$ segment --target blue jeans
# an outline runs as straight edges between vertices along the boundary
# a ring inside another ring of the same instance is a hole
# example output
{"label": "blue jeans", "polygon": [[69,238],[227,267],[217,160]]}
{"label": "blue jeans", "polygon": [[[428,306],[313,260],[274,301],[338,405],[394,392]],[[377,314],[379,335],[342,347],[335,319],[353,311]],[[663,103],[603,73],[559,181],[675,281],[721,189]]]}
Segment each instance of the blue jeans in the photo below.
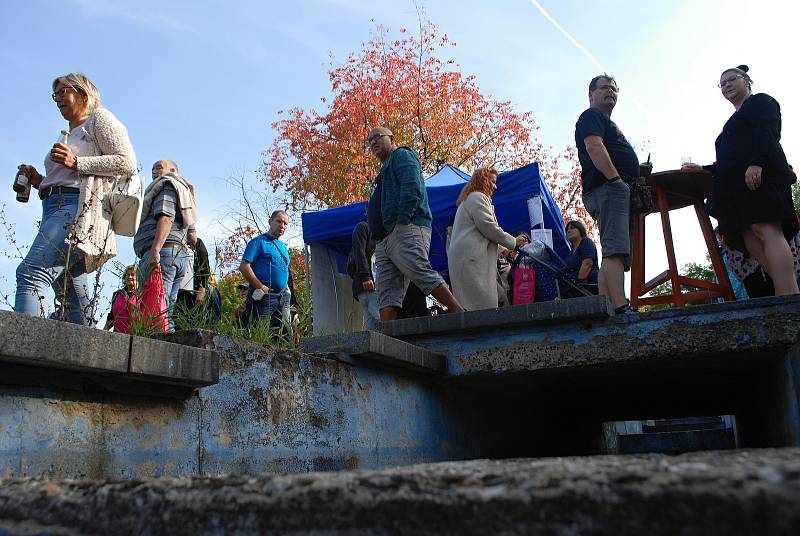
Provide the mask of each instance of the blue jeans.
{"label": "blue jeans", "polygon": [[212,320],[219,321],[221,317],[222,308],[220,292],[216,286],[210,285],[207,288],[206,301],[205,305],[207,306],[211,314]]}
{"label": "blue jeans", "polygon": [[294,339],[294,331],[292,323],[291,302],[291,294],[288,288],[283,290],[280,295],[280,303],[282,326],[286,333],[288,340],[293,341]]}
{"label": "blue jeans", "polygon": [[[177,247],[173,248],[165,247],[160,250],[160,264],[162,275],[162,281],[167,299],[169,330],[173,332],[175,328],[174,313],[174,307],[180,288],[182,280],[189,266],[189,257],[187,251]],[[150,258],[149,250],[140,261],[140,265],[145,268],[140,270],[140,288],[143,288],[144,281],[149,278],[150,274],[146,267],[148,266]]]}
{"label": "blue jeans", "polygon": [[247,325],[253,325],[255,322],[264,320],[269,322],[278,309],[281,308],[281,298],[284,294],[270,292],[259,300],[253,300],[252,295],[254,288],[250,285],[247,295],[244,317],[247,321]]}
{"label": "blue jeans", "polygon": [[362,311],[366,330],[377,331],[377,324],[380,319],[379,313],[377,292],[373,291],[365,291],[358,294],[357,299],[362,308]]}
{"label": "blue jeans", "polygon": [[42,218],[39,230],[25,258],[18,266],[16,272],[16,291],[14,311],[35,316],[42,316],[47,308],[44,303],[46,289],[52,288],[55,293],[57,303],[63,300],[65,309],[63,318],[72,323],[90,325],[93,321],[93,313],[88,292],[85,264],[81,253],[74,249],[69,254],[69,274],[65,279],[65,266],[68,248],[65,240],[73,225],[78,211],[78,194],[53,194],[42,201],[43,209]]}

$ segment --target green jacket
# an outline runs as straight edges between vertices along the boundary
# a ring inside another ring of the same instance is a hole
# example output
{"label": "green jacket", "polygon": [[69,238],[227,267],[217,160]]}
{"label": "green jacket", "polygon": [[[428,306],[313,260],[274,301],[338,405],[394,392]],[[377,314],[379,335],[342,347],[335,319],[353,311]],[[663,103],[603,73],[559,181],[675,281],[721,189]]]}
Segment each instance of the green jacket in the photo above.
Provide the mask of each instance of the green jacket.
{"label": "green jacket", "polygon": [[[399,147],[392,152],[384,163],[375,179],[375,187],[369,201],[369,211],[373,212],[378,209],[379,203],[382,224],[387,235],[393,231],[395,225],[399,224],[403,225],[412,224],[430,228],[432,224],[432,218],[420,163],[414,151],[406,147]],[[380,202],[375,198],[380,191]]]}

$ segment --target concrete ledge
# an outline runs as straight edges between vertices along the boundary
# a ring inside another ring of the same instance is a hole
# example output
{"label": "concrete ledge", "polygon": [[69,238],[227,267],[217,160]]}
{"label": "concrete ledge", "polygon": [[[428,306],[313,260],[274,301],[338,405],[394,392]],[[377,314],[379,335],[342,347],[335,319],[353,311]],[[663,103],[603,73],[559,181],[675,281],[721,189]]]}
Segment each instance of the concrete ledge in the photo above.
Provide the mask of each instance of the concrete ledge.
{"label": "concrete ledge", "polygon": [[129,374],[147,376],[151,381],[198,387],[215,384],[219,379],[219,359],[214,351],[167,342],[134,336],[131,344]]}
{"label": "concrete ledge", "polygon": [[592,319],[607,319],[613,315],[613,309],[609,301],[602,295],[564,300],[559,300],[502,308],[491,309],[408,319],[380,323],[379,328],[382,333],[391,337],[402,338],[445,332],[449,332],[457,336],[465,332],[488,330],[501,326],[530,326],[546,324],[550,325]]}
{"label": "concrete ledge", "polygon": [[[173,397],[188,397],[194,388],[215,384],[219,378],[219,358],[217,352],[156,340],[109,332],[82,326],[0,310],[0,383],[12,385],[50,386],[71,389]],[[171,388],[165,389],[159,384],[169,384]]]}
{"label": "concrete ledge", "polygon": [[118,374],[127,372],[131,336],[103,331],[87,327],[0,310],[0,363],[15,363],[59,369],[78,370],[99,374]]}
{"label": "concrete ledge", "polygon": [[426,339],[409,337],[409,341],[435,351],[447,348],[449,358],[454,359],[453,370],[457,373],[474,373],[547,370],[595,366],[624,366],[634,362],[671,361],[688,373],[692,368],[681,360],[693,362],[704,359],[732,360],[734,356],[751,357],[768,352],[785,350],[800,342],[800,297],[788,297],[746,301],[669,310],[646,314],[618,316],[584,327],[578,324],[554,326],[535,331],[500,325],[492,334],[477,338],[460,337],[459,343],[441,334]]}
{"label": "concrete ledge", "polygon": [[[192,329],[188,330],[179,330],[169,333],[159,333],[152,335],[151,339],[169,342],[191,347],[209,349],[215,349],[215,338],[221,336],[216,332],[204,329]],[[244,339],[237,339],[241,342],[244,342]]]}
{"label": "concrete ledge", "polygon": [[77,480],[0,479],[0,533],[103,534],[428,534],[612,534],[616,535],[737,534],[797,535],[800,523],[800,449],[765,449],[761,450],[694,453],[677,456],[650,455],[453,462],[412,466],[389,470],[273,476],[184,479],[167,478],[128,482]]}
{"label": "concrete ledge", "polygon": [[375,361],[385,365],[395,366],[430,373],[440,373],[446,371],[446,363],[443,355],[373,331],[357,332],[308,338],[304,339],[301,344],[303,351],[311,353],[328,353],[341,354],[360,359],[353,364],[366,365],[368,361]]}

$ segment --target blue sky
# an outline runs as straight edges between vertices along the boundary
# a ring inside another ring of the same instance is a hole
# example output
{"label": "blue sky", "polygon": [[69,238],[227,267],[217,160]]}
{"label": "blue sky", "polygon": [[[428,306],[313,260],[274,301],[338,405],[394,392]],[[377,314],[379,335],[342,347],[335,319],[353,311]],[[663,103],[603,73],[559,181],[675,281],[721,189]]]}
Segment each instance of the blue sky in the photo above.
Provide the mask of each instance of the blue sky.
{"label": "blue sky", "polygon": [[[377,23],[392,31],[416,26],[416,9],[411,1],[302,0],[289,3],[246,1],[140,1],[80,0],[10,2],[0,1],[0,74],[5,83],[6,127],[0,131],[0,167],[10,184],[19,162],[40,164],[65,123],[49,97],[52,78],[69,71],[85,71],[101,90],[103,104],[127,125],[141,167],[146,171],[157,158],[173,158],[197,188],[202,218],[199,231],[208,243],[221,233],[218,221],[228,213],[227,203],[236,196],[225,181],[230,175],[252,175],[273,136],[270,126],[280,109],[320,107],[320,97],[329,95],[328,58],[342,60],[368,38]],[[800,9],[791,1],[611,1],[539,0],[541,7],[602,66],[615,75],[623,91],[613,117],[634,144],[646,144],[657,170],[676,168],[682,155],[703,163],[713,161],[713,142],[732,109],[715,88],[722,68],[748,63],[758,91],[771,93],[783,105],[784,147],[790,161],[800,162],[800,104],[796,99],[800,74],[792,66],[797,45],[796,23]],[[466,1],[430,0],[424,4],[429,19],[458,45],[449,52],[465,73],[475,75],[481,89],[499,100],[511,100],[518,111],[534,111],[541,141],[557,148],[573,141],[574,121],[587,104],[586,83],[600,69],[529,0]],[[18,204],[8,186],[0,200],[21,244],[30,244],[41,211],[37,203]],[[702,259],[698,229],[684,215],[677,218],[679,263]],[[15,260],[0,259],[0,294],[13,293]],[[664,256],[648,251],[648,276],[665,269]],[[133,261],[129,240],[120,240],[120,263]],[[652,221],[649,244],[658,239],[658,224]],[[0,251],[11,252],[7,241],[0,235]],[[109,288],[117,286],[113,278],[107,278]],[[299,227],[289,234],[297,240]]]}

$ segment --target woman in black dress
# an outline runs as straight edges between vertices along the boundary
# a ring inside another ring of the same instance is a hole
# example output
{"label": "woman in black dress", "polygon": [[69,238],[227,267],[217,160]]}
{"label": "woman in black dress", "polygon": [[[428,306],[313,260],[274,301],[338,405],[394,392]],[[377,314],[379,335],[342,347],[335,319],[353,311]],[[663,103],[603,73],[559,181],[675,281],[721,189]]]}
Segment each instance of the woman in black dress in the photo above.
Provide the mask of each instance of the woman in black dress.
{"label": "woman in black dress", "polygon": [[758,261],[774,281],[776,295],[797,294],[798,288],[791,252],[787,240],[798,232],[798,222],[792,202],[790,187],[792,175],[780,143],[781,129],[780,106],[775,99],[764,93],[752,94],[752,80],[745,65],[723,71],[719,86],[724,97],[735,107],[735,111],[726,123],[716,142],[716,161],[713,167],[714,179],[713,191],[714,213],[719,222],[721,232],[729,243],[738,249],[743,245]]}

